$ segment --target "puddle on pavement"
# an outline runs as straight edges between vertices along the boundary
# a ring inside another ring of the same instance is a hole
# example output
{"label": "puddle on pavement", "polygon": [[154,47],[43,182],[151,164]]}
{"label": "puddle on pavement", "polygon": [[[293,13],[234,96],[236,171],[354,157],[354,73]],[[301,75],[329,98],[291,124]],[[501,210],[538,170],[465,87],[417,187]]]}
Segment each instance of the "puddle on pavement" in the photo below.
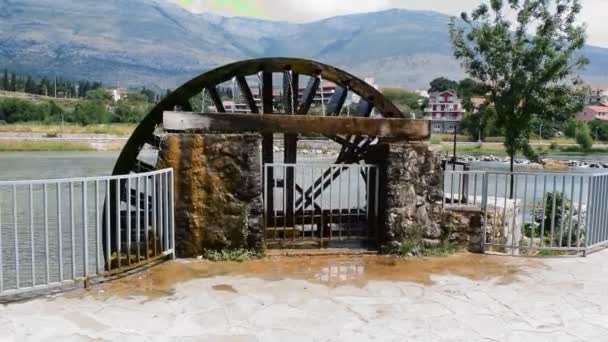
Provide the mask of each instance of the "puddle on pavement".
{"label": "puddle on pavement", "polygon": [[[371,281],[394,281],[413,282],[426,285],[433,284],[432,276],[451,275],[467,278],[475,281],[492,280],[499,284],[507,284],[516,280],[519,273],[523,272],[522,268],[541,264],[528,259],[515,259],[497,256],[465,254],[441,258],[423,258],[403,259],[381,256],[327,256],[305,257],[275,257],[248,261],[240,263],[232,262],[217,263],[208,261],[182,260],[164,263],[137,274],[96,286],[89,293],[104,298],[115,297],[145,296],[150,299],[172,295],[177,284],[199,278],[209,278],[217,276],[235,276],[250,277],[273,281],[285,279],[299,279],[334,287],[345,285],[362,287]],[[221,284],[211,287],[216,291],[237,293],[232,284]]]}
{"label": "puddle on pavement", "polygon": [[238,292],[233,286],[226,284],[221,284],[213,286],[212,285],[212,289],[218,291],[228,292],[233,293],[238,293]]}

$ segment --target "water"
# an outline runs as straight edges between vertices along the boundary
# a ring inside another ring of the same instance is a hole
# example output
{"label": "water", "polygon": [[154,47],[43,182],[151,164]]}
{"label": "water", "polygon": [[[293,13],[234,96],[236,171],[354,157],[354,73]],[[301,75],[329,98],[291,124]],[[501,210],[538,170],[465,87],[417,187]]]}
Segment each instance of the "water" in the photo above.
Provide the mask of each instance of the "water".
{"label": "water", "polygon": [[77,177],[100,176],[110,175],[119,153],[115,152],[12,152],[8,153],[0,153],[0,181],[15,180],[52,179]]}

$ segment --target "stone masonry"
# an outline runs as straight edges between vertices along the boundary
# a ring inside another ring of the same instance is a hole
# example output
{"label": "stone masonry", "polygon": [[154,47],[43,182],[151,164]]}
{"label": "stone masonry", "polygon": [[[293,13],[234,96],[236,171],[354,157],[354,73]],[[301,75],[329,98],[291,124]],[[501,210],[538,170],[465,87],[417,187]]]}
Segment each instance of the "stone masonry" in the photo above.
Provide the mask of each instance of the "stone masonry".
{"label": "stone masonry", "polygon": [[426,143],[392,143],[384,146],[382,156],[379,161],[384,167],[384,181],[382,185],[386,196],[382,199],[385,210],[384,219],[384,234],[383,245],[398,244],[404,240],[419,241],[428,246],[434,246],[444,242],[454,242],[458,243],[472,252],[481,252],[482,216],[480,211],[462,212],[444,210],[442,206],[442,185],[441,153]]}
{"label": "stone masonry", "polygon": [[260,136],[256,134],[167,134],[163,141],[159,163],[161,167],[173,167],[175,177],[175,197],[176,249],[179,257],[195,257],[203,254],[206,249],[218,250],[223,249],[246,248],[259,250],[263,248],[263,209],[262,196],[260,146]]}

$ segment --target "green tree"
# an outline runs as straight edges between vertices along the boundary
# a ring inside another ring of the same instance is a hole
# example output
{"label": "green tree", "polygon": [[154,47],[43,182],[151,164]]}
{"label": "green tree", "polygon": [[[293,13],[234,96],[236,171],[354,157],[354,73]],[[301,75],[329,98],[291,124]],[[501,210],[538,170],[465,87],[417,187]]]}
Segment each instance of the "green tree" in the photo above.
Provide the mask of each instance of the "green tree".
{"label": "green tree", "polygon": [[580,147],[586,152],[590,151],[593,145],[593,138],[592,138],[590,130],[587,124],[583,122],[580,122],[576,130],[576,140]]}
{"label": "green tree", "polygon": [[423,102],[423,98],[417,94],[403,89],[397,88],[383,88],[383,94],[401,110],[406,115],[413,112],[418,116],[422,115],[421,105]]}
{"label": "green tree", "polygon": [[156,96],[155,92],[145,87],[143,87],[140,93],[141,94],[145,96],[148,102],[153,103],[155,102]]}
{"label": "green tree", "polygon": [[592,136],[601,141],[608,141],[608,122],[600,120],[595,120],[588,123]]}
{"label": "green tree", "polygon": [[13,92],[17,90],[17,78],[15,73],[11,73],[10,84],[8,88],[9,91],[13,91]]}
{"label": "green tree", "polygon": [[101,101],[108,101],[112,100],[112,96],[109,92],[104,89],[94,89],[96,90],[91,90],[87,91],[86,95],[86,99],[90,100]]}
{"label": "green tree", "polygon": [[66,116],[66,121],[77,123],[83,125],[87,125],[97,123],[108,123],[111,121],[112,115],[109,111],[107,111],[106,106],[102,101],[96,100],[84,100],[76,106],[73,112]]}
{"label": "green tree", "polygon": [[2,90],[9,90],[9,85],[8,70],[6,69],[4,69],[4,71],[1,86],[2,86]]}
{"label": "green tree", "polygon": [[[449,30],[456,58],[461,61],[468,74],[488,88],[490,102],[494,104],[497,114],[497,125],[504,128],[506,150],[511,159],[510,168],[513,172],[515,154],[521,151],[531,158],[535,154],[529,144],[531,125],[534,115],[550,119],[554,114],[554,109],[572,93],[572,86],[578,84],[577,78],[569,79],[589,61],[578,53],[585,43],[585,26],[577,24],[577,17],[581,10],[580,0],[491,0],[490,5],[482,4],[470,14],[464,12],[461,16],[464,26],[454,18],[450,24]],[[509,11],[516,12],[514,23],[510,19]]]}
{"label": "green tree", "polygon": [[465,78],[459,82],[458,87],[458,93],[460,97],[466,100],[472,97],[484,97],[486,93],[486,87],[482,84],[473,79],[469,78]]}
{"label": "green tree", "polygon": [[432,86],[430,87],[429,92],[440,92],[450,90],[457,91],[459,86],[458,82],[448,79],[444,77],[434,79],[430,84]]}

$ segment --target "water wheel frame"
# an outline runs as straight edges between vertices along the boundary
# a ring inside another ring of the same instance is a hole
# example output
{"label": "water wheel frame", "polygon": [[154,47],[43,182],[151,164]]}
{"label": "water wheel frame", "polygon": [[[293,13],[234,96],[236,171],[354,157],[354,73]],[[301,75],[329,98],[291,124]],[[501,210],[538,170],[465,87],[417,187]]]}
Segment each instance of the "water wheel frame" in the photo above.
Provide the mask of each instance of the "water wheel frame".
{"label": "water wheel frame", "polygon": [[[327,106],[326,116],[338,116],[344,106],[349,90],[361,98],[356,111],[350,115],[356,117],[370,117],[374,110],[376,115],[387,118],[402,118],[403,116],[399,109],[381,93],[368,83],[338,68],[311,60],[292,58],[263,58],[232,63],[204,73],[187,82],[168,95],[149,112],[133,132],[120,154],[113,171],[113,175],[121,175],[133,172],[142,172],[155,170],[156,166],[150,165],[138,159],[140,153],[146,144],[160,150],[160,137],[155,135],[156,129],[162,124],[164,112],[178,108],[184,111],[193,111],[189,100],[206,89],[218,112],[226,112],[216,87],[235,78],[241,91],[252,113],[273,113],[272,106],[273,91],[272,78],[274,73],[282,73],[285,80],[291,79],[292,89],[298,89],[300,74],[310,77],[300,102],[297,93],[286,96],[289,100],[285,105],[298,104],[296,108],[289,108],[286,114],[295,112],[299,115],[308,115],[320,82],[320,78],[336,83],[336,89]],[[374,137],[341,137],[335,136],[329,138],[342,145],[342,150],[335,164],[359,163],[370,145],[379,143]],[[261,75],[262,83],[261,97],[263,109],[257,108],[247,81],[246,76]]]}

